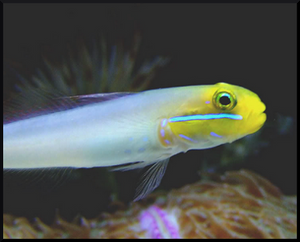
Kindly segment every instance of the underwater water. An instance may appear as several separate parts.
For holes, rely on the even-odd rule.
[[[189,151],[172,157],[160,186],[155,192],[168,191],[199,181],[204,173],[208,171],[219,173],[232,170],[247,169],[256,173],[267,179],[286,195],[296,195],[296,128],[296,27],[295,23],[296,13],[295,6],[291,4],[274,5],[270,4],[227,4],[171,5],[122,5],[98,5],[48,4],[18,5],[4,5],[4,69],[3,90],[4,100],[9,99],[16,84],[21,82],[16,73],[30,80],[33,75],[38,76],[39,69],[51,76],[51,69],[44,64],[45,59],[59,70],[63,70],[61,64],[69,61],[69,55],[74,59],[82,58],[79,46],[86,45],[89,51],[93,50],[93,44],[103,37],[107,44],[107,57],[111,57],[111,52],[116,44],[123,43],[123,49],[131,48],[136,31],[140,32],[141,42],[132,72],[136,74],[148,59],[151,63],[157,61],[157,56],[170,58],[169,62],[161,66],[143,89],[153,89],[180,86],[210,84],[225,82],[246,87],[258,94],[266,105],[267,121],[260,131],[235,142],[210,149]],[[36,216],[49,225],[53,222],[56,210],[66,220],[71,221],[78,213],[88,218],[94,218],[104,211],[115,211],[110,203],[117,201],[127,204],[131,203],[141,173],[136,171],[118,172],[109,172],[106,168],[76,169],[65,176],[55,171],[44,175],[41,180],[40,175],[21,173],[4,174],[4,213],[33,220]],[[121,83],[110,88],[100,86],[98,90],[111,91],[130,91]],[[143,83],[144,78],[141,74],[141,79],[137,77],[137,83]],[[80,64],[74,70],[80,73]],[[71,83],[76,83],[71,75]],[[101,68],[96,65],[95,70]]]

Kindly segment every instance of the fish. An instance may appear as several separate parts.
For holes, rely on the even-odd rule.
[[[266,120],[265,105],[257,94],[243,87],[221,82],[213,85],[200,85],[164,88],[148,90],[140,92],[122,92],[71,96],[55,100],[70,100],[71,105],[64,109],[58,109],[52,112],[17,120],[3,124],[3,169],[20,169],[69,167],[75,168],[111,167],[113,171],[137,169],[149,167],[137,188],[134,201],[142,199],[158,187],[166,170],[170,157],[189,150],[198,150],[212,148],[223,144],[232,142],[257,131],[262,127]]]

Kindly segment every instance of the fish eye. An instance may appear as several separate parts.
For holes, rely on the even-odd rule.
[[[213,98],[213,102],[216,107],[217,108],[223,110],[227,110],[227,111],[231,110],[236,106],[237,102],[236,98],[234,94],[227,91],[218,91],[214,94]]]

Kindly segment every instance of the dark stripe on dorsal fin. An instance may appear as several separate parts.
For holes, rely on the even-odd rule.
[[[82,95],[78,95],[65,97],[61,97],[58,99],[69,99],[76,103],[77,105],[82,106],[82,105],[95,103],[107,101],[130,95],[136,94],[136,92],[116,92],[112,93],[104,93],[94,94]]]

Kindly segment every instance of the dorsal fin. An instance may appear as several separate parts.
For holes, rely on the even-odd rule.
[[[40,88],[33,88],[21,91],[18,95],[3,103],[3,123],[6,124],[12,122],[47,114],[66,110],[90,104],[107,101],[134,94],[130,92],[124,92],[104,93],[84,95],[66,96],[56,90],[48,90]]]
[[[50,91],[45,89],[39,88],[32,88],[23,90],[12,97],[10,99],[3,102],[3,122],[4,124],[8,123],[41,115],[54,112],[61,111],[76,107],[75,102],[70,99],[58,99],[62,94],[57,91]]]

